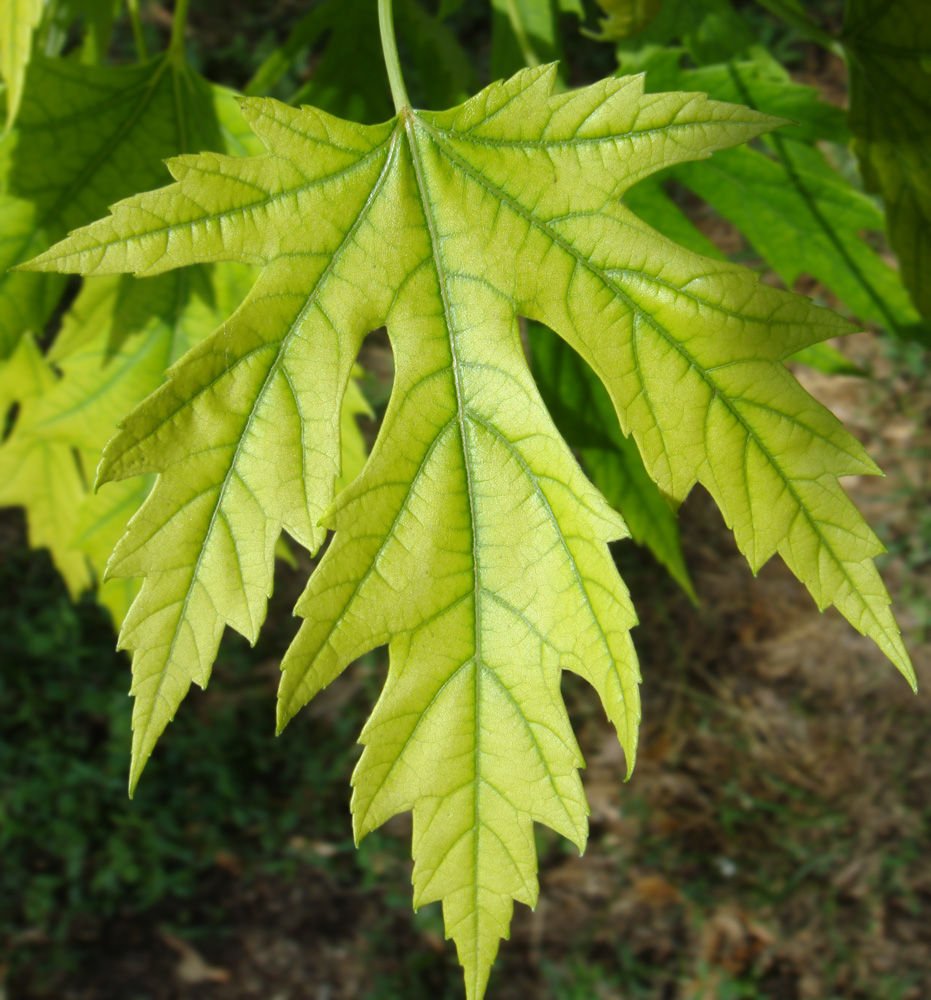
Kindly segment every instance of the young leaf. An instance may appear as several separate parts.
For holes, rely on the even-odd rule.
[[[662,0],[597,0],[606,16],[599,19],[601,34],[597,35],[586,31],[593,39],[607,41],[623,39],[639,34],[648,27],[660,11]]]
[[[900,260],[904,281],[920,313],[931,319],[931,119],[931,28],[927,0],[847,0],[842,40],[850,65],[850,126],[867,187],[882,193],[886,206],[889,238]]]
[[[389,642],[392,658],[386,687],[362,736],[366,747],[354,777],[354,822],[358,838],[402,809],[414,812],[415,903],[442,898],[448,932],[456,941],[470,997],[480,997],[515,899],[533,903],[537,890],[532,822],[541,821],[584,845],[587,810],[576,769],[581,762],[558,690],[560,671],[573,669],[595,686],[633,767],[639,709],[631,607],[606,545],[626,528],[584,476],[552,424],[526,366],[516,316],[547,324],[580,354],[605,384],[624,432],[633,434],[652,478],[676,502],[699,480],[713,493],[754,569],[778,550],[823,607],[833,603],[914,678],[872,558],[882,548],[838,484],[837,476],[878,471],[859,444],[796,383],[780,361],[795,351],[848,329],[845,321],[744,271],[676,247],[634,217],[618,199],[630,185],[667,165],[707,156],[781,124],[761,113],[687,94],[645,95],[641,79],[612,79],[573,93],[554,95],[555,68],[548,65],[488,87],[461,107],[438,113],[404,110],[386,125],[362,126],[268,100],[247,100],[243,112],[269,151],[263,157],[187,156],[170,162],[177,184],[114,205],[113,216],[73,234],[29,266],[87,273],[156,274],[184,264],[236,258],[264,265],[262,275],[240,311],[174,368],[168,383],[133,414],[105,451],[101,480],[159,471],[158,485],[114,555],[115,566],[147,578],[124,628],[123,643],[135,647],[136,692],[151,704],[176,706],[191,679],[202,680],[224,624],[254,637],[270,584],[270,554],[281,527],[312,550],[324,539],[320,520],[336,532],[297,609],[306,619],[285,660],[279,699],[280,725],[363,651]],[[362,474],[334,499],[341,401],[363,336],[383,324],[393,341],[397,376],[382,431]],[[163,720],[155,718],[134,759],[135,777]]]

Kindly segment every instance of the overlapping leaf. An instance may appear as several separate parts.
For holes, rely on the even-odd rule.
[[[700,196],[737,227],[789,288],[801,274],[812,275],[835,293],[852,313],[864,320],[875,320],[895,335],[928,339],[897,271],[886,263],[864,238],[865,233],[882,231],[886,222],[877,206],[829,164],[815,142],[822,139],[844,145],[850,140],[841,111],[819,100],[813,88],[797,85],[775,61],[761,54],[756,60],[713,65],[683,72],[675,49],[641,59],[650,87],[657,90],[671,88],[708,93],[716,99],[738,101],[771,114],[784,115],[796,124],[764,140],[764,149],[732,149],[708,162],[679,165],[667,174]],[[649,199],[642,207],[650,214]]]
[[[931,21],[926,0],[848,0],[845,10],[843,41],[850,65],[850,122],[866,184],[882,194],[886,206],[889,236],[900,261],[905,282],[921,315],[931,319]]]
[[[543,400],[567,442],[579,456],[587,473],[610,504],[622,514],[634,540],[648,547],[694,601],[695,593],[684,561],[674,512],[646,471],[635,442],[622,433],[617,423],[609,396],[595,374],[565,342],[541,325],[533,323],[528,333],[533,372]]]
[[[624,432],[633,435],[652,479],[676,503],[701,481],[716,498],[754,569],[779,551],[823,607],[833,603],[911,678],[910,665],[871,558],[882,548],[840,488],[837,476],[877,471],[858,443],[797,385],[780,360],[847,328],[844,321],[735,267],[676,247],[636,218],[619,199],[630,186],[665,166],[706,156],[780,124],[761,113],[688,94],[645,95],[639,79],[610,80],[571,94],[553,95],[554,69],[548,66],[491,86],[459,108],[439,113],[405,111],[386,125],[366,127],[268,101],[246,101],[244,112],[268,154],[240,159],[207,154],[172,160],[176,185],[117,204],[111,217],[74,234],[30,266],[70,271],[153,275],[184,264],[239,258],[265,267],[249,298],[220,330],[175,366],[168,383],[132,415],[104,454],[102,480],[158,471],[158,485],[114,554],[114,568],[146,577],[121,639],[132,648],[139,703],[177,705],[191,679],[202,680],[225,623],[253,638],[264,613],[273,544],[281,528],[313,550],[324,540],[320,519],[336,533],[297,610],[307,619],[286,658],[279,699],[281,725],[364,650],[389,642],[392,657],[385,689],[361,737],[366,746],[353,779],[355,830],[359,838],[399,810],[414,810],[415,903],[443,900],[447,931],[456,941],[470,996],[480,997],[515,899],[533,904],[537,891],[532,823],[542,821],[583,846],[587,811],[577,771],[581,761],[558,690],[561,670],[575,670],[594,685],[633,765],[638,717],[637,668],[628,633],[634,616],[606,544],[626,527],[582,474],[544,407],[523,356],[517,314],[548,325],[603,381]],[[397,376],[382,430],[363,473],[336,497],[341,405],[361,338],[384,323],[393,342]],[[134,779],[165,719],[153,709],[138,728]]]
[[[68,445],[41,440],[32,433],[38,402],[55,383],[55,375],[32,338],[27,336],[20,341],[14,353],[0,371],[0,420],[5,421],[10,404],[19,403],[19,411],[15,426],[0,449],[0,506],[22,505],[27,508],[28,537],[31,547],[48,549],[71,594],[74,599],[92,583],[85,557],[71,547],[70,541],[76,531],[78,511],[86,492],[72,449]]]
[[[98,217],[114,200],[163,180],[163,158],[186,150],[208,148],[242,153],[251,139],[243,127],[236,103],[230,92],[210,85],[174,58],[163,57],[135,67],[97,67],[36,57],[30,62],[17,127],[3,139],[3,155],[10,160],[0,201],[0,266],[0,358],[10,353],[23,330],[40,331],[59,297],[62,283],[49,277],[7,271],[10,266],[28,258],[69,231]]]
[[[224,266],[236,270],[235,281],[219,281],[219,288],[227,293],[217,296],[213,278],[201,267],[144,283],[120,277],[89,281],[67,315],[47,359],[43,358],[29,337],[14,354],[2,374],[23,404],[9,439],[0,448],[0,467],[8,484],[0,496],[1,504],[21,504],[25,509],[33,547],[49,547],[74,597],[91,584],[93,575],[100,581],[113,547],[151,487],[151,481],[119,484],[95,494],[87,489],[103,449],[123,415],[162,383],[167,365],[212,331],[237,302],[234,289],[238,285],[240,300],[248,287],[242,267]],[[109,581],[101,585],[99,598],[120,624],[138,585]],[[27,361],[33,377],[24,380],[23,367]],[[56,375],[48,361],[58,365],[62,376]]]

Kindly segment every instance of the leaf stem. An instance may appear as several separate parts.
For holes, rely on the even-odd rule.
[[[843,47],[837,38],[819,25],[804,13],[792,6],[789,0],[755,0],[758,4],[793,28],[805,38],[821,46],[827,50],[843,58],[845,53]]]
[[[147,49],[142,29],[139,6],[138,0],[127,0],[127,4],[131,22],[133,35],[139,61],[144,62],[148,57]]]
[[[188,14],[189,0],[176,0],[174,10],[169,51],[172,56],[179,59],[183,59],[184,49],[184,37]]]
[[[407,94],[400,65],[395,35],[392,11],[392,0],[378,0],[378,11],[382,48],[396,112],[400,113],[405,108],[410,108],[411,104]]]

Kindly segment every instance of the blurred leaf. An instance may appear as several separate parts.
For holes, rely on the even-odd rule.
[[[890,241],[900,260],[904,281],[920,313],[931,320],[931,18],[928,0],[847,0],[842,39],[850,64],[850,125],[867,188],[881,193],[885,203]]]
[[[80,506],[86,493],[71,446],[47,441],[32,433],[37,403],[55,382],[55,376],[31,336],[24,336],[0,373],[0,400],[19,402],[20,409],[13,430],[0,447],[0,506],[21,505],[26,508],[30,546],[34,548],[48,548],[55,564],[65,581],[73,600],[90,585],[91,579],[84,556],[71,548]]]
[[[34,34],[42,18],[43,0],[0,0],[0,65],[7,88],[6,97],[6,124],[9,129],[15,120],[19,110],[27,66],[32,54]]]
[[[646,29],[659,13],[662,0],[597,0],[598,4],[608,16],[600,19],[601,35],[596,35],[588,31],[582,32],[597,40],[618,40],[637,35]]]
[[[577,4],[563,0],[490,0],[492,11],[492,34],[491,75],[493,79],[506,78],[525,66],[532,67],[562,59],[563,53],[559,25],[560,14],[568,12],[577,12]]]
[[[647,45],[665,46],[679,40],[697,65],[727,61],[745,54],[759,42],[746,19],[736,11],[730,0],[663,0],[659,13],[649,26],[634,39],[619,42],[619,52],[624,53],[638,50]]]
[[[47,389],[36,406],[33,433],[80,448],[98,449],[98,453],[115,432],[120,421],[132,408],[162,384],[166,370],[196,344],[215,331],[227,315],[217,310],[209,264],[141,282],[115,275],[89,280],[70,310],[50,354],[63,376]],[[246,284],[240,298],[249,290]]]
[[[732,221],[790,289],[801,274],[811,275],[836,294],[854,315],[880,323],[892,333],[902,336],[919,318],[912,308],[898,272],[883,261],[864,239],[862,232],[883,230],[884,218],[871,199],[859,192],[827,164],[822,153],[814,147],[779,139],[767,143],[779,159],[749,148],[728,151],[711,162],[675,169],[671,174],[715,208],[724,217]]]
[[[115,17],[123,5],[122,0],[59,0],[48,4],[48,18],[43,30],[45,37],[45,55],[59,55],[67,43],[69,34],[76,22],[82,24],[84,32],[80,53],[81,61],[88,64],[97,64],[103,61],[109,48]]]
[[[829,344],[823,342],[811,346],[791,356],[786,360],[803,364],[823,373],[833,375],[844,375],[866,377],[869,373],[851,361],[840,351]]]
[[[150,492],[154,481],[154,477],[142,477],[121,482],[108,484],[99,491],[86,493],[78,510],[71,546],[77,552],[86,556],[94,572],[98,586],[96,599],[109,612],[116,630],[120,628],[141,587],[141,581],[121,578],[104,579],[105,568],[115,546],[124,533],[129,522],[142,505]],[[86,469],[88,478],[92,480],[100,452],[95,451],[86,455]]]
[[[890,333],[905,338],[929,339],[896,271],[864,240],[864,232],[882,232],[885,218],[875,204],[831,166],[813,142],[824,138],[844,145],[849,137],[842,112],[821,100],[816,89],[794,83],[783,68],[762,52],[754,60],[683,70],[677,65],[682,50],[647,50],[639,61],[651,90],[673,89],[706,93],[715,98],[749,105],[769,114],[785,116],[796,121],[762,140],[764,151],[746,147],[725,151],[711,160],[682,164],[668,174],[700,196],[739,229],[789,288],[801,274],[811,275],[832,291],[856,316],[882,324]],[[654,214],[652,224],[675,239],[680,237],[666,227],[676,221]],[[628,68],[633,60],[628,58],[621,65]]]
[[[440,0],[439,10],[437,17],[441,20],[457,12],[464,4],[467,0]]]
[[[624,202],[636,215],[662,234],[695,252],[714,259],[725,260],[725,256],[711,240],[706,237],[668,195],[660,181],[653,177],[637,184],[624,194]]]
[[[245,129],[232,93],[209,84],[183,64],[165,57],[132,67],[91,67],[76,62],[35,57],[29,65],[23,100],[15,129],[3,137],[3,153],[9,166],[0,213],[8,222],[0,241],[0,262],[8,267],[34,255],[37,247],[46,246],[102,213],[110,204],[137,190],[162,183],[166,177],[163,158],[193,148],[242,152],[256,144]],[[0,275],[0,358],[9,353],[24,330],[40,333],[64,286],[59,282],[48,283],[42,277],[5,270]]]
[[[696,597],[683,557],[676,520],[671,505],[647,473],[635,441],[620,431],[609,394],[590,367],[557,335],[540,323],[528,323],[528,336],[533,371],[542,397],[565,439],[579,456],[591,479],[612,506],[622,514],[634,540],[647,547],[694,601]]]

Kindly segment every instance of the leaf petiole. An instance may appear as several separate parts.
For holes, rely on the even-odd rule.
[[[133,35],[139,61],[142,62],[146,61],[148,57],[147,49],[142,29],[139,6],[138,0],[127,0],[127,6],[130,17]]]
[[[177,0],[174,11],[169,51],[173,57],[183,59],[184,49],[184,38],[188,14],[189,0]]]
[[[396,112],[400,113],[405,108],[411,108],[410,100],[407,94],[401,70],[395,35],[392,11],[392,0],[378,0],[378,11],[382,48]]]

